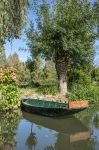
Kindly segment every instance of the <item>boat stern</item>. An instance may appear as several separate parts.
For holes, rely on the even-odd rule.
[[[68,108],[71,109],[85,108],[87,108],[89,106],[89,102],[87,101],[69,101],[68,104]]]

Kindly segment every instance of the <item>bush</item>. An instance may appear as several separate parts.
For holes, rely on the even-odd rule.
[[[41,94],[50,94],[54,95],[58,93],[58,88],[55,86],[50,86],[44,85],[46,86],[42,86],[38,87],[37,92]]]
[[[2,93],[1,97],[4,104],[4,109],[11,109],[19,105],[19,95],[17,86],[13,84],[7,84],[9,85],[4,85],[2,88]]]
[[[15,107],[19,105],[19,96],[18,89],[16,83],[17,79],[16,81],[16,72],[15,74],[16,70],[14,68],[10,67],[8,68],[0,68],[0,84],[1,82],[0,89],[0,109],[5,110],[9,109],[13,109]]]
[[[1,111],[4,107],[4,103],[0,98],[0,109]]]
[[[89,84],[86,85],[82,84],[76,84],[78,83],[74,84],[71,90],[66,96],[68,98],[72,100],[89,100],[91,102],[98,102],[99,100],[99,87],[97,85],[91,84],[87,85]]]
[[[0,68],[0,83],[2,84],[15,83],[16,81],[16,72],[15,74],[16,70],[12,67],[8,67],[10,68]]]
[[[91,78],[90,77],[87,73],[80,69],[81,70],[77,69],[70,69],[69,71],[68,69],[67,76],[68,78],[69,88],[71,88],[71,85],[72,87],[75,82],[77,83],[81,82],[79,83],[88,84],[91,82]]]

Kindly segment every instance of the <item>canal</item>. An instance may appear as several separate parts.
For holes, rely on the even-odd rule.
[[[55,118],[46,117],[32,114],[29,114],[20,110],[12,112],[8,112],[4,114],[0,113],[0,150],[99,150],[99,104],[95,104],[86,110],[79,113],[73,116],[67,116]]]

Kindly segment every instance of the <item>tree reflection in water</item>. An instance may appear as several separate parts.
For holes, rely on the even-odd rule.
[[[35,149],[37,142],[36,134],[32,132],[33,124],[32,122],[31,126],[31,129],[30,134],[27,139],[26,142],[27,143],[25,143],[28,148],[28,149],[32,150],[33,146],[34,148]]]
[[[51,145],[46,147],[45,146],[44,150],[55,150],[55,148]]]
[[[21,115],[21,112],[19,111],[15,111],[17,112],[8,112],[4,114],[5,113],[1,114],[0,115],[0,150],[13,150],[16,144],[17,144],[16,141],[16,132],[18,125]]]
[[[96,113],[93,120],[94,125],[96,129],[99,129],[99,113]]]

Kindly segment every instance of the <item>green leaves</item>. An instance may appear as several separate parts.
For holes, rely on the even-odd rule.
[[[44,85],[46,86],[42,86],[38,87],[37,92],[41,94],[47,95],[48,94],[55,95],[59,92],[57,87],[55,86],[50,86]]]
[[[7,62],[9,66],[13,66],[16,70],[16,75],[18,85],[19,84],[29,83],[30,81],[30,72],[28,68],[27,70],[25,63],[23,63],[20,61],[17,53],[15,53],[11,55],[10,54],[7,60]]]
[[[0,109],[5,110],[13,109],[15,106],[19,106],[20,101],[19,100],[19,94],[17,86],[15,83],[16,79],[14,71],[15,71],[13,67],[12,69],[11,67],[9,68],[0,68],[0,84],[1,82],[0,89]]]
[[[26,9],[25,9],[28,5],[28,0],[13,0],[15,1],[9,0],[4,0],[0,1],[0,43],[3,42],[1,43],[5,42],[6,39],[11,39],[9,38],[17,37],[15,38],[19,37],[20,33],[20,31],[24,25],[25,24],[26,16]]]
[[[95,5],[91,5],[89,1],[87,0],[67,0],[69,1],[63,0],[56,0],[50,4],[47,0],[43,1],[43,0],[37,4],[39,4],[39,7],[35,7],[36,9],[37,14],[36,19],[36,28],[33,27],[35,26],[31,23],[29,28],[26,33],[27,35],[27,44],[31,53],[33,58],[37,58],[37,55],[41,55],[44,58],[48,60],[52,60],[55,64],[56,67],[57,65],[62,66],[60,68],[60,74],[63,74],[63,72],[67,72],[70,68],[79,68],[83,70],[90,68],[89,66],[92,66],[93,61],[95,52],[94,47],[94,43],[98,36],[98,19],[95,15],[96,6]],[[64,63],[66,67],[63,68],[63,64],[61,65],[61,60],[64,60]],[[58,76],[59,78],[59,75],[57,71]]]
[[[94,6],[90,6],[90,3],[87,1],[76,1],[78,0],[74,1],[73,0],[69,1],[62,1],[58,0],[57,3],[55,0],[55,6],[54,3],[50,3],[50,4],[46,1],[39,3],[39,7],[35,9],[37,9],[39,14],[37,15],[37,19],[35,20],[37,25],[37,26],[36,30],[31,23],[29,30],[27,32],[27,44],[29,47],[30,51],[33,56],[34,57],[38,55],[40,53],[48,59],[53,58],[54,61],[55,59],[56,53],[62,49],[65,51],[66,55],[66,60],[68,59],[69,64],[74,63],[75,65],[86,62],[92,62],[94,55],[93,56],[94,51],[93,46],[94,42],[97,37],[97,31],[95,30],[97,27],[97,23],[96,25],[97,20],[94,16]]]
[[[13,84],[10,84],[2,86],[2,96],[1,97],[4,104],[4,105],[3,109],[5,110],[8,109],[6,110],[10,109],[13,109],[16,105],[18,107],[20,103],[19,98],[19,94],[17,86]]]
[[[99,102],[99,89],[98,85],[92,84],[86,84],[88,85],[84,84],[78,84],[80,83],[76,84],[75,83],[72,87],[72,91],[71,89],[70,93],[67,94],[67,97],[71,100],[89,100],[89,102]]]

